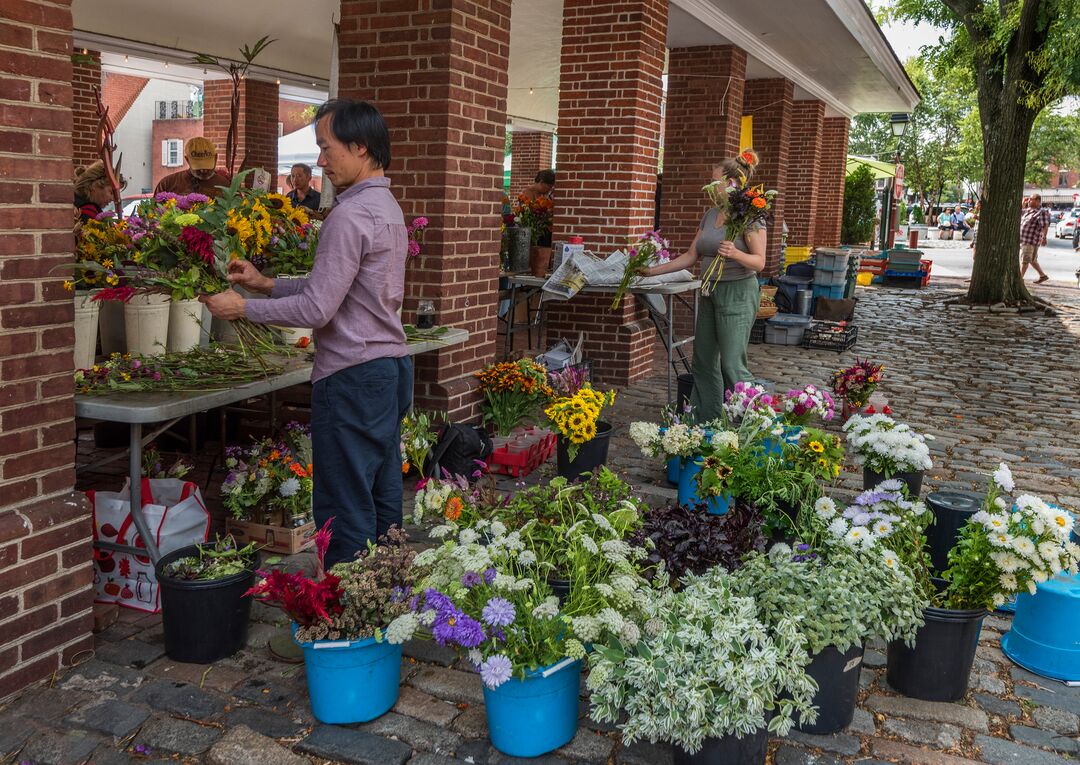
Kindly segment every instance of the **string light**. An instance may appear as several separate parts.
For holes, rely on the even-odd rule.
[[[129,57],[126,53],[124,56],[124,62],[127,63],[128,63],[129,59]]]
[[[169,69],[170,64],[167,60],[164,65],[165,70],[166,69]]]
[[[82,50],[82,55],[87,55],[88,53],[88,49],[84,48]]]
[[[281,81],[280,79],[276,79],[276,84],[280,86],[281,85]]]
[[[533,95],[534,91],[532,87],[530,87],[529,90],[529,94],[532,95]]]

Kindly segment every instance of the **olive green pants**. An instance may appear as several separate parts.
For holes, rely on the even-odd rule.
[[[736,382],[753,380],[747,365],[747,348],[751,330],[759,307],[760,291],[757,277],[751,276],[735,281],[718,283],[711,295],[700,297],[696,322],[692,368],[694,384],[691,400],[700,422],[718,418],[721,414],[725,390],[731,390]]]

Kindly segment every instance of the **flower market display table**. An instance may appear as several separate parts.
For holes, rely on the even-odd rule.
[[[681,364],[686,372],[690,373],[690,363],[681,348],[695,339],[693,334],[682,337],[676,336],[673,318],[676,301],[692,311],[696,323],[700,280],[688,280],[647,285],[631,286],[629,292],[637,296],[658,296],[664,309],[659,311],[654,302],[649,300],[644,301],[657,333],[664,345],[667,357],[667,397],[669,402],[674,401],[673,390],[673,375],[678,373],[677,365]],[[526,274],[508,274],[510,310],[506,344],[507,352],[511,349],[512,334],[515,329],[512,322],[513,312],[517,303],[541,292],[548,277],[536,277]],[[587,285],[580,291],[584,293],[616,293],[617,285]],[[529,327],[535,326],[539,329],[543,327],[545,299],[541,299],[535,317],[529,320]],[[692,300],[685,294],[692,293]]]
[[[121,392],[112,394],[75,396],[75,417],[129,424],[129,485],[132,521],[145,545],[145,551],[156,565],[160,555],[142,511],[142,470],[143,448],[184,417],[200,412],[233,404],[311,381],[312,354],[275,359],[284,362],[284,371],[273,376],[223,389],[183,392]],[[410,356],[463,343],[470,336],[466,329],[450,328],[436,339],[418,338],[408,343]],[[96,539],[94,544],[100,548],[142,555],[144,551],[131,546]],[[114,458],[107,458],[79,468],[84,470],[111,462]],[[144,425],[159,424],[157,428],[144,435]]]

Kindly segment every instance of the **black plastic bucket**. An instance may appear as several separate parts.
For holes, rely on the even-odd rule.
[[[677,407],[679,411],[683,411],[690,401],[694,385],[694,379],[692,374],[689,373],[677,374]]]
[[[960,529],[974,513],[980,509],[984,497],[972,492],[952,491],[939,491],[928,494],[925,501],[934,514],[934,523],[927,528],[927,544],[935,571],[939,573],[944,572],[948,567],[948,552],[955,545]]]
[[[752,734],[739,738],[732,735],[718,738],[708,738],[703,743],[703,748],[693,755],[687,753],[678,746],[674,747],[674,765],[757,765],[765,763],[768,745],[768,729],[762,728]]]
[[[860,644],[851,647],[843,654],[835,646],[829,646],[813,656],[806,671],[820,686],[811,703],[818,707],[818,718],[814,724],[797,724],[796,728],[802,732],[821,735],[834,733],[847,727],[852,722],[856,705],[864,647]]]
[[[956,610],[931,607],[924,610],[925,624],[918,630],[914,649],[910,648],[901,640],[890,642],[887,652],[887,680],[890,686],[905,696],[928,701],[958,701],[965,695],[983,621],[988,612],[982,609],[970,610]]]
[[[569,442],[563,436],[559,436],[557,446],[557,467],[559,476],[572,480],[576,480],[584,473],[589,473],[606,462],[613,426],[602,421],[597,423],[597,434],[592,440],[580,445],[575,459],[570,461],[567,449]]]
[[[181,580],[163,575],[164,568],[170,563],[181,558],[198,555],[199,547],[192,545],[174,551],[162,557],[154,569],[160,590],[166,655],[172,660],[187,663],[208,664],[232,655],[244,646],[247,639],[251,600],[243,594],[254,585],[255,560],[249,570],[217,580],[195,581]]]
[[[924,471],[914,471],[910,472],[898,473],[891,476],[892,479],[896,479],[907,485],[910,495],[913,499],[919,497],[921,490],[924,475]],[[882,482],[888,479],[884,475],[874,472],[868,468],[864,468],[863,475],[864,490],[868,490],[872,489]]]
[[[557,597],[561,606],[569,596],[572,582],[568,579],[552,577],[549,576],[547,580],[548,584],[552,590],[552,594]]]

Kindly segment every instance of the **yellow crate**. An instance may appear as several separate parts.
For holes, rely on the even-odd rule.
[[[809,259],[811,255],[811,247],[794,247],[788,246],[785,251],[785,264],[790,265],[796,263],[803,262]]]
[[[857,284],[861,286],[867,286],[871,285],[874,275],[873,273],[867,271],[863,271],[858,273],[857,278]]]

